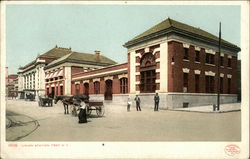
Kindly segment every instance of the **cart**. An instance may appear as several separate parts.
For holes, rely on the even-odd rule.
[[[98,117],[102,117],[104,115],[105,111],[103,101],[88,101],[90,102],[86,103],[86,109],[88,117],[90,114],[91,116],[92,110],[95,110]]]

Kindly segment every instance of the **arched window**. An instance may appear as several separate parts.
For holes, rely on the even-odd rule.
[[[120,81],[120,93],[124,94],[128,93],[128,79],[124,77],[125,78],[121,78]]]
[[[100,94],[100,82],[96,81],[94,83],[94,93],[96,94]]]
[[[156,65],[155,58],[153,54],[151,53],[147,53],[145,54],[144,54],[140,62],[140,92],[147,93],[151,93],[155,92],[156,88],[156,82],[155,84],[156,76],[156,71],[155,73]]]

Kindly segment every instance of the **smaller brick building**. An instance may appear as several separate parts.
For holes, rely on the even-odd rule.
[[[122,104],[126,103],[129,88],[128,87],[128,77],[127,70],[128,72],[128,67],[127,63],[123,63],[125,64],[118,64],[109,66],[104,68],[93,70],[88,72],[84,72],[73,74],[72,75],[72,81],[71,85],[72,89],[72,94],[82,94],[89,95],[91,99],[104,100],[109,100],[113,102],[113,103],[117,102],[121,102]]]

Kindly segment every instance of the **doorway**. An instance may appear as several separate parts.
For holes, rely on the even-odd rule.
[[[105,100],[112,100],[112,80],[106,80],[105,83]]]

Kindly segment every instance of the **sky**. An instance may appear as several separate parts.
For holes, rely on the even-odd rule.
[[[127,49],[123,47],[123,44],[138,35],[169,17],[180,22],[200,28],[213,34],[218,36],[219,28],[219,22],[221,22],[222,34],[223,39],[240,46],[240,6],[236,5],[215,5],[211,6],[207,5],[121,5],[90,5],[68,4],[63,5],[59,4],[19,5],[8,4],[6,7],[6,57],[8,70],[9,74],[16,74],[19,67],[27,64],[36,58],[39,54],[43,54],[56,46],[68,48],[71,47],[73,51],[88,53],[94,53],[94,50],[100,50],[101,54],[114,60],[120,63],[127,62]]]

